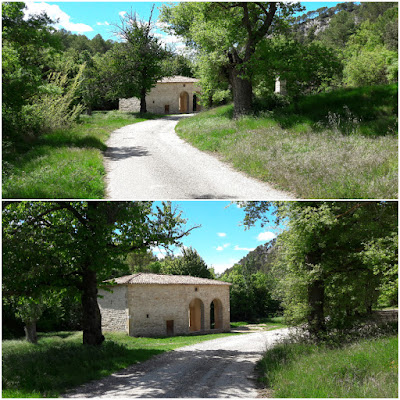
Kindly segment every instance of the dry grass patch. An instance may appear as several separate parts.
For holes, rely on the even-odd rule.
[[[181,137],[202,150],[216,153],[235,167],[258,179],[272,183],[281,189],[292,192],[299,198],[352,198],[397,198],[397,158],[398,152],[396,135],[363,135],[355,126],[351,134],[344,134],[336,129],[321,128],[321,123],[316,130],[314,125],[305,121],[288,124],[289,115],[282,124],[282,116],[278,117],[271,113],[262,117],[247,117],[237,120],[231,120],[232,106],[224,106],[178,122],[176,130]],[[292,120],[299,119],[295,116]]]

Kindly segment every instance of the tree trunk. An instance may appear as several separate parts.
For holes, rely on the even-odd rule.
[[[105,338],[102,334],[101,321],[101,315],[97,300],[97,285],[96,272],[91,270],[89,266],[85,266],[82,276],[82,282],[83,288],[82,297],[83,319],[83,345],[101,345]]]
[[[147,113],[146,98],[146,90],[142,88],[141,90],[140,105],[140,113]]]
[[[37,338],[36,321],[26,321],[25,324],[24,328],[26,340],[31,343],[36,344],[37,344]]]
[[[308,303],[310,311],[308,317],[308,321],[310,333],[318,339],[321,333],[326,331],[326,328],[324,314],[324,297],[325,293],[324,282],[321,280],[315,280],[309,285],[308,290]]]
[[[240,73],[238,70],[237,65],[230,68],[229,73],[230,82],[232,87],[234,107],[234,119],[244,115],[252,113],[252,98],[253,94],[252,89],[252,84],[250,80],[239,77]]]
[[[310,333],[316,338],[319,339],[321,333],[326,332],[325,318],[324,313],[324,308],[325,288],[323,279],[319,278],[310,283],[307,289],[309,312],[307,319],[308,319],[309,329]],[[313,252],[306,255],[306,263],[310,265],[310,269],[315,265],[319,264],[321,260],[321,253],[319,249]]]

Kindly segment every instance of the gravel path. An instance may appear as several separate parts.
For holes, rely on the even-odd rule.
[[[251,178],[220,161],[216,158],[193,147],[178,137],[175,132],[175,126],[179,120],[188,115],[177,115],[155,120],[150,120],[120,128],[112,133],[107,143],[108,148],[105,155],[107,198],[117,200],[128,200],[203,199],[222,199],[273,200],[294,199],[290,194],[273,189],[270,185]]]
[[[200,398],[232,397],[245,398],[257,397],[257,391],[254,372],[255,364],[261,357],[267,346],[275,342],[278,338],[287,333],[288,329],[280,329],[275,331],[246,334],[216,339],[185,347],[156,356],[145,362],[129,367],[101,380],[92,382],[79,387],[67,393],[64,397],[125,397]]]

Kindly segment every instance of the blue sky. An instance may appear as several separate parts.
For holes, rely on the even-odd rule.
[[[232,266],[236,263],[250,251],[260,245],[272,240],[279,232],[281,228],[275,228],[273,218],[271,225],[263,228],[258,224],[258,225],[247,230],[239,224],[243,221],[245,213],[236,204],[232,204],[228,201],[182,201],[173,203],[177,208],[183,212],[183,217],[188,219],[187,228],[198,225],[202,227],[193,230],[188,237],[184,238],[183,245],[189,247],[194,247],[206,262],[209,267],[214,267],[216,272],[219,273]],[[179,254],[178,248],[175,254]]]
[[[158,8],[164,3],[158,2],[121,2],[115,1],[95,2],[97,1],[89,2],[70,1],[56,2],[52,1],[50,2],[27,2],[29,13],[36,13],[45,10],[51,18],[60,20],[57,26],[78,34],[83,34],[91,39],[97,34],[101,34],[104,39],[109,39],[116,40],[111,24],[119,21],[121,13],[132,11],[136,11],[141,19],[148,20],[152,5],[155,4],[155,8],[152,20],[156,21],[158,16]],[[325,6],[330,7],[335,6],[339,2],[301,2],[302,5],[306,7],[306,11],[314,10]],[[171,37],[167,38],[159,29],[158,34],[163,37],[166,43],[179,43],[177,38]]]

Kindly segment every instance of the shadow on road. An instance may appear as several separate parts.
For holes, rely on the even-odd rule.
[[[141,146],[134,146],[132,147],[108,147],[105,153],[105,157],[111,160],[116,161],[132,157],[139,157],[148,156],[152,154],[145,148]]]
[[[171,398],[196,398],[219,397],[252,397],[255,386],[250,380],[254,379],[252,375],[256,361],[259,356],[259,352],[246,352],[222,350],[200,350],[198,351],[175,351],[162,354],[140,364],[134,365],[99,381],[92,382],[68,393],[63,397],[97,397],[101,396],[114,397]]]

